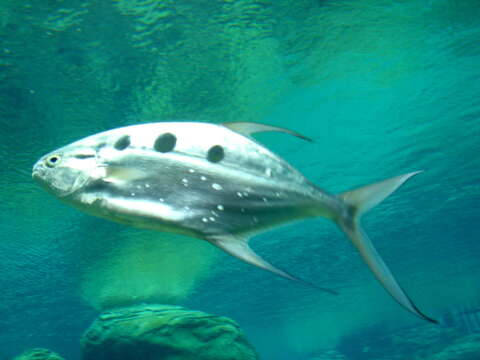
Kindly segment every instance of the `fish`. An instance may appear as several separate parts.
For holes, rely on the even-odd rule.
[[[253,134],[263,132],[278,132],[290,134],[308,142],[312,139],[289,129],[253,122],[227,122],[219,124],[200,122],[157,122],[137,124],[101,132],[71,143],[40,158],[33,167],[32,176],[47,191],[65,203],[89,214],[139,228],[182,234],[207,241],[234,257],[288,279],[312,286],[332,294],[338,292],[308,282],[274,266],[255,253],[249,245],[249,239],[272,228],[309,218],[323,217],[335,222],[352,242],[374,275],[396,302],[409,312],[422,319],[434,323],[438,322],[422,313],[399,284],[376,250],[360,224],[361,216],[381,202],[420,170],[408,173],[339,194],[331,194],[312,183],[290,164],[254,139]]]

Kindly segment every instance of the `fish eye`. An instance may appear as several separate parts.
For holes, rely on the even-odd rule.
[[[53,167],[58,164],[60,160],[60,155],[58,154],[56,154],[49,157],[45,160],[46,165],[49,167]]]

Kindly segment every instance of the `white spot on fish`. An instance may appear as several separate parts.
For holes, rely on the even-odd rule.
[[[212,214],[213,215],[217,217],[219,216],[219,214],[212,210],[211,212]]]
[[[271,168],[267,168],[265,172],[265,173],[267,177],[271,177],[272,176],[272,172]]]
[[[193,173],[196,171],[193,169],[189,169],[189,173]]]
[[[213,217],[209,217],[209,220],[213,222],[215,221],[215,218]]]
[[[141,185],[137,185],[137,187],[136,185],[137,189],[141,189]]]
[[[224,206],[222,205],[217,205],[217,209],[221,211],[225,210],[224,209]]]
[[[282,195],[278,192],[275,193],[276,197],[280,197]]]
[[[161,202],[162,202],[166,201],[162,198],[159,198],[160,203]]]
[[[133,196],[137,195],[133,192],[129,195]]]
[[[212,188],[219,191],[223,189],[223,188],[220,184],[214,183],[212,184]]]
[[[236,193],[238,197],[242,198],[243,196],[244,195],[240,192],[238,192]]]
[[[262,199],[264,202],[268,202],[268,199],[266,197],[262,197]]]
[[[190,210],[190,207],[189,206],[185,206],[184,209],[186,210]]]
[[[248,197],[249,193],[247,192],[243,192],[243,196]]]
[[[203,181],[206,181],[208,179],[204,176],[202,176],[199,178]]]
[[[203,216],[202,221],[206,223],[207,221],[208,223],[208,220],[205,216],[204,218]]]
[[[188,180],[185,178],[183,178],[182,181],[184,183],[188,183]]]
[[[150,188],[150,184],[146,183],[145,186],[146,188]]]

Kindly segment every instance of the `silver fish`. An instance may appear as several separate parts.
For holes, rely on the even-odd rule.
[[[90,214],[140,228],[179,233],[206,240],[241,260],[295,281],[308,283],[273,266],[252,251],[248,244],[250,237],[279,225],[307,218],[321,216],[333,220],[351,240],[379,281],[396,301],[410,312],[427,321],[436,322],[421,312],[402,289],[360,226],[360,217],[392,193],[408,179],[419,172],[412,172],[337,195],[331,195],[308,181],[304,176],[285,161],[252,139],[251,135],[257,132],[278,131],[309,139],[291,130],[256,123],[238,122],[215,124],[192,122],[164,122],[136,125],[119,128],[93,135],[61,148],[41,158],[33,167],[33,177],[48,191],[65,202]],[[336,291],[320,288],[332,294]]]

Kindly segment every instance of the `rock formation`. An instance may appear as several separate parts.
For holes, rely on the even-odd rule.
[[[230,319],[201,312],[188,310],[178,306],[148,305],[142,305],[134,307],[121,308],[102,313],[93,323],[83,336],[81,341],[84,360],[224,360],[253,360],[258,359],[256,352],[248,342],[237,324]]]
[[[31,349],[24,352],[20,355],[14,358],[13,360],[64,360],[61,356],[54,352],[47,349],[39,348],[33,348],[35,349]]]

